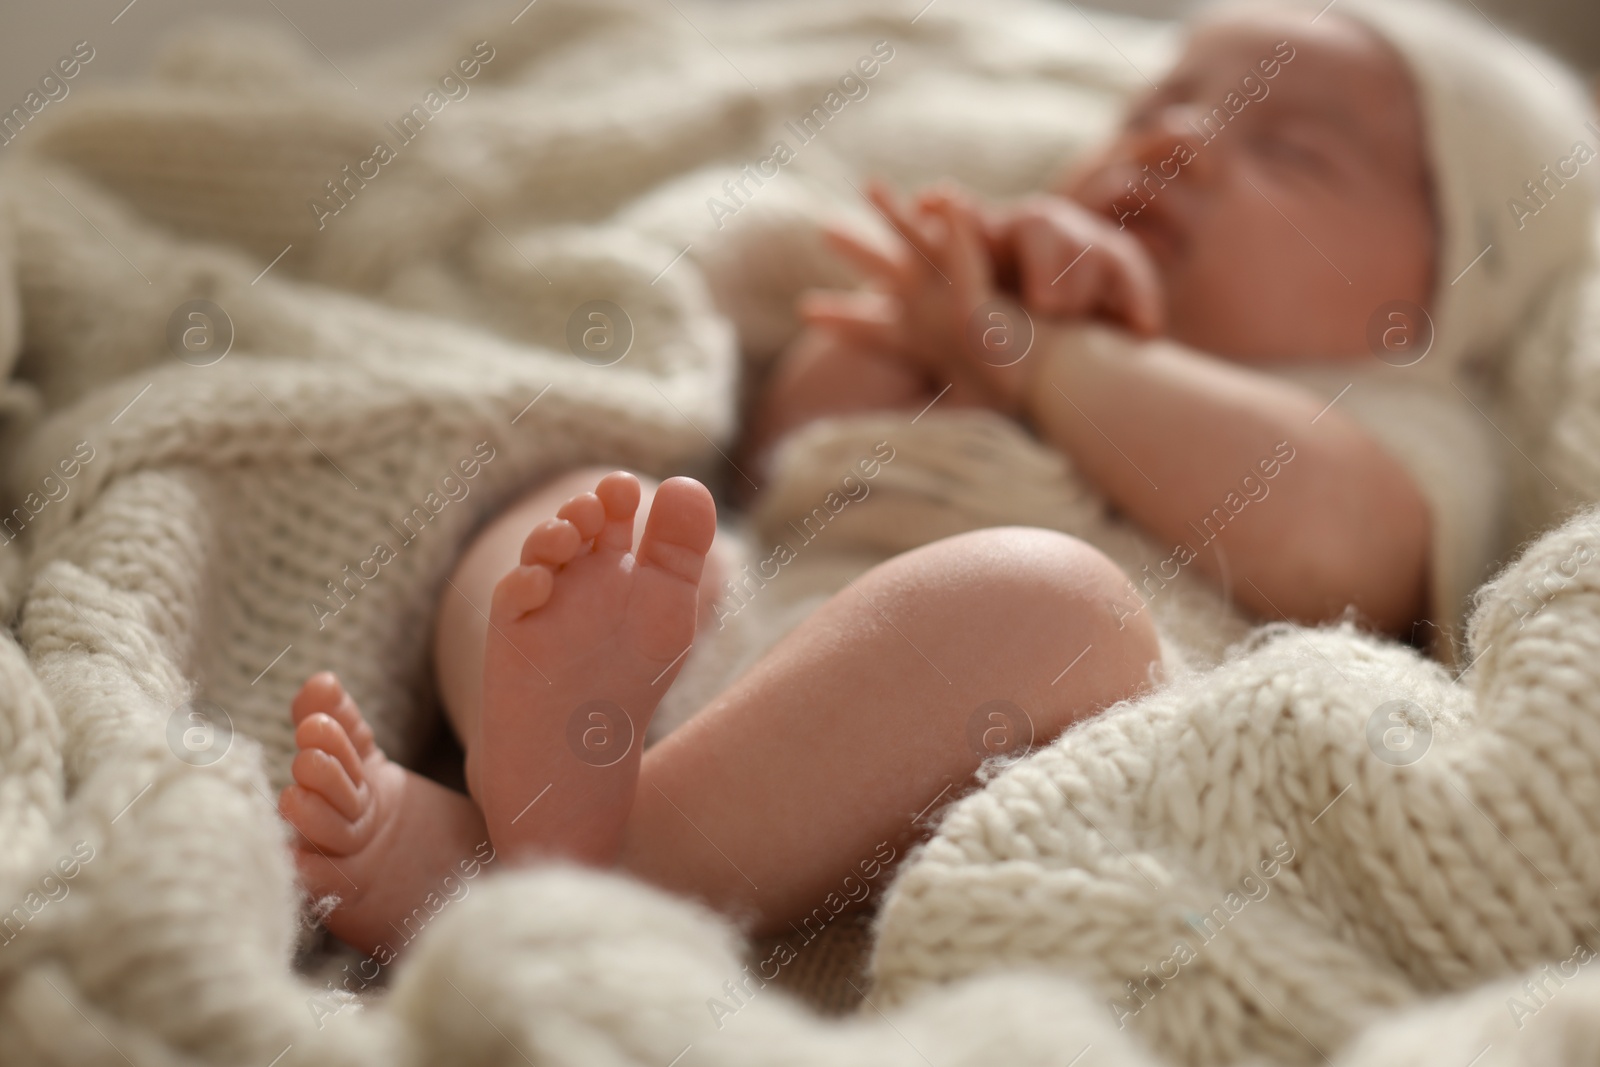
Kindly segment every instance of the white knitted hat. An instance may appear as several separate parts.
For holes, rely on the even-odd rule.
[[[1335,10],[1363,22],[1390,43],[1407,63],[1417,89],[1427,137],[1439,233],[1436,286],[1431,312],[1435,333],[1432,347],[1414,368],[1429,378],[1449,383],[1463,367],[1488,365],[1506,351],[1519,326],[1560,279],[1584,270],[1594,255],[1594,211],[1600,196],[1600,127],[1582,84],[1561,62],[1529,42],[1503,34],[1485,15],[1433,0],[1346,0]]]

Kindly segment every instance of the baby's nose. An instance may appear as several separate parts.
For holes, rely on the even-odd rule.
[[[1196,155],[1196,125],[1201,115],[1201,109],[1191,104],[1174,104],[1143,116],[1140,120],[1125,127],[1122,137],[1127,154],[1141,167],[1148,165],[1154,167],[1170,160],[1168,167],[1184,165],[1185,158]]]

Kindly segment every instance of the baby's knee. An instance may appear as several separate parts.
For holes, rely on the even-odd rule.
[[[1009,595],[1036,596],[1046,605],[1065,600],[1083,605],[1098,604],[1110,611],[1116,606],[1137,610],[1140,604],[1124,571],[1097,547],[1075,536],[1046,528],[1026,526],[990,527],[946,538],[925,547],[938,549],[956,558],[945,562],[975,594],[994,594],[1003,590]]]
[[[1129,696],[1160,676],[1160,641],[1153,622],[1124,571],[1099,549],[1079,538],[1044,528],[1013,526],[974,531],[938,542],[938,557],[927,561],[954,580],[952,609],[982,628],[992,625],[997,641],[1049,649],[1057,656],[1066,655],[1057,670],[1070,667],[1092,688]],[[1064,673],[1045,681],[1059,692]],[[1081,664],[1071,659],[1082,652]]]

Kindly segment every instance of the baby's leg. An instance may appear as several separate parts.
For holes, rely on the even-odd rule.
[[[847,888],[842,883],[887,842],[899,851],[917,835],[917,816],[968,788],[995,735],[1025,724],[1035,743],[1046,743],[1073,722],[1148,687],[1160,667],[1156,636],[1119,569],[1092,547],[1059,533],[1016,526],[959,535],[895,557],[835,595],[706,709],[639,759],[637,743],[658,697],[638,668],[659,666],[670,684],[672,637],[692,634],[699,560],[710,543],[709,500],[689,484],[658,494],[639,545],[643,568],[626,565],[622,546],[633,541],[636,483],[614,474],[525,538],[523,565],[501,579],[475,647],[486,676],[477,731],[462,730],[492,838],[511,860],[555,855],[611,865],[749,919],[757,933],[780,930]],[[572,703],[588,686],[632,714],[632,741],[619,758],[588,759],[571,743]],[[478,830],[464,830],[466,798],[445,792],[432,800],[462,844]],[[640,614],[638,597],[612,595],[654,567],[647,601],[662,610]],[[640,637],[667,641],[642,658]],[[994,701],[1019,710],[993,718]]]
[[[1036,528],[1006,527],[947,538],[883,563],[828,601],[702,712],[638,759],[637,742],[658,697],[638,672],[640,635],[659,639],[648,666],[662,666],[689,637],[694,603],[682,576],[653,581],[657,626],[640,627],[635,602],[605,590],[639,583],[618,561],[616,546],[632,540],[632,500],[601,501],[584,493],[526,538],[523,554],[545,561],[507,574],[496,589],[485,667],[485,698],[477,741],[477,780],[492,839],[509,860],[557,855],[625,870],[750,920],[758,933],[780,930],[818,906],[886,842],[900,851],[918,835],[917,816],[969,787],[996,734],[1018,729],[1045,744],[1073,722],[1147,688],[1160,668],[1157,636],[1123,573],[1099,551],[1073,537]],[[693,563],[710,531],[684,537],[686,529],[709,521],[708,500],[669,482],[657,493],[638,549],[647,561],[662,530],[679,563]],[[593,723],[603,744],[592,754],[572,741],[573,713],[595,694],[622,705]],[[607,744],[630,719],[634,742],[615,759]],[[621,475],[608,475],[597,495],[617,497]]]
[[[407,941],[413,913],[431,892],[449,892],[444,879],[494,857],[483,813],[473,800],[391,762],[374,743],[372,731],[333,674],[324,671],[305,683],[292,706],[299,752],[293,765],[295,781],[280,797],[280,810],[299,833],[294,855],[303,883],[315,899],[337,895],[338,906],[327,918],[328,928],[344,941],[368,952]],[[494,586],[516,568],[529,531],[575,497],[595,488],[610,468],[578,470],[551,480],[498,515],[465,551],[445,588],[436,621],[435,660],[443,703],[468,753],[469,779],[477,752],[488,619]],[[702,614],[709,614],[715,601],[714,586],[726,568],[714,543],[700,596]],[[658,486],[645,482],[640,506],[647,509]]]
[[[1030,718],[1034,743],[1043,745],[1077,720],[1149,687],[1160,676],[1158,638],[1120,570],[1096,549],[1072,537],[1041,529],[1006,526],[947,538],[886,561],[831,598],[705,709],[646,753],[618,864],[647,881],[704,900],[722,911],[751,918],[755,933],[779,932],[850,888],[842,883],[886,843],[901,854],[917,835],[916,816],[969,788],[987,745],[1020,724],[989,701],[1009,701]],[[1119,629],[1117,604],[1134,617]]]

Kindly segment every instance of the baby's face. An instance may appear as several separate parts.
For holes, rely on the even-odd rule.
[[[1124,225],[1152,256],[1166,286],[1169,337],[1245,363],[1296,362],[1359,357],[1369,352],[1366,323],[1379,306],[1398,299],[1428,307],[1434,288],[1436,235],[1421,115],[1413,86],[1399,57],[1369,29],[1330,12],[1311,24],[1311,14],[1256,8],[1211,18],[1197,26],[1175,68],[1136,105],[1113,141],[1069,176],[1062,193]]]

